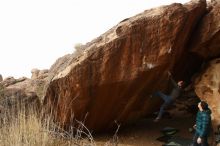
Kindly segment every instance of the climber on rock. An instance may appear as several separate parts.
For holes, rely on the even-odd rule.
[[[183,90],[184,81],[178,81],[178,83],[176,83],[172,77],[171,73],[168,70],[168,75],[171,80],[173,87],[173,88],[170,94],[169,95],[165,95],[165,94],[159,91],[158,91],[151,96],[157,96],[161,97],[164,101],[165,102],[161,105],[160,110],[158,114],[158,115],[154,121],[157,122],[161,119],[163,114],[165,110],[165,108],[166,108],[172,104],[176,98],[178,98],[181,94]]]

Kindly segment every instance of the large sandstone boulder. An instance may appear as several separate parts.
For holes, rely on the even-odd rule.
[[[50,71],[51,76],[46,93],[44,102],[45,108],[52,112],[56,120],[67,127],[73,124],[75,119],[82,121],[85,117],[85,124],[90,130],[101,131],[110,128],[114,125],[114,121],[121,123],[128,123],[134,121],[147,114],[151,113],[158,108],[158,98],[149,98],[150,94],[157,90],[161,90],[165,91],[168,83],[167,78],[167,70],[173,72],[185,55],[183,55],[186,50],[185,46],[193,30],[199,19],[203,16],[206,11],[206,2],[204,0],[190,2],[185,5],[179,4],[174,4],[145,11],[138,15],[124,20],[101,36],[91,42],[86,44],[83,49],[85,51],[74,58],[70,53],[55,63]]]
[[[199,97],[203,100],[207,101],[210,106],[210,107],[212,111],[213,127],[216,131],[218,125],[220,125],[220,99],[219,101],[220,95],[220,58],[218,59],[216,59],[210,62],[201,74],[197,79],[195,87],[195,91]]]
[[[204,58],[207,59],[220,56],[220,18],[220,0],[212,0],[212,1],[208,3],[209,12],[204,16],[199,24],[192,37],[191,47],[192,52],[194,52]]]

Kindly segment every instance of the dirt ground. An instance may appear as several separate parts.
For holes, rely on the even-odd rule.
[[[157,123],[153,122],[153,118],[148,118],[141,120],[138,122],[128,127],[119,130],[118,135],[117,133],[119,140],[118,145],[121,146],[162,146],[163,142],[160,142],[156,140],[159,137],[163,134],[159,131],[165,127],[171,127],[176,128],[180,130],[175,136],[176,136],[190,140],[192,139],[193,135],[194,134],[190,133],[188,129],[192,127],[194,125],[195,117],[177,118],[172,117],[174,118],[170,119],[163,119]],[[100,136],[95,136],[95,142],[96,140],[98,146],[104,146],[108,140],[112,138],[112,135],[102,135]]]

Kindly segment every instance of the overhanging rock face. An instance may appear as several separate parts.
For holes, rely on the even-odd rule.
[[[209,11],[202,19],[194,33],[194,34],[192,37],[191,50],[205,59],[215,58],[220,56],[220,20],[220,1],[218,0],[212,0],[212,1],[208,3],[208,7]]]
[[[76,59],[68,55],[55,65],[58,71],[53,69],[55,73],[48,86],[45,97],[44,106],[49,110],[51,110],[56,120],[68,127],[73,124],[74,119],[82,120],[86,117],[85,124],[90,130],[99,131],[105,130],[114,126],[114,121],[121,123],[128,123],[136,120],[154,111],[158,108],[158,99],[148,97],[155,91],[166,89],[167,81],[167,74],[168,69],[172,72],[176,64],[182,57],[183,52],[186,51],[185,46],[196,24],[206,10],[206,1],[195,1],[185,5],[175,4],[148,10],[136,16],[124,20],[101,36],[84,46],[84,52]]]
[[[197,29],[196,29],[191,42],[192,52],[193,52],[201,56],[204,60],[208,60],[216,57],[219,59],[214,59],[214,60],[208,63],[203,65],[203,67],[207,66],[201,71],[200,72],[195,85],[195,89],[196,93],[200,99],[207,101],[213,113],[212,112],[213,122],[213,126],[214,130],[216,130],[218,125],[220,125],[220,106],[219,102],[220,92],[220,81],[219,83],[220,75],[220,59],[217,57],[220,57],[220,20],[220,1],[218,0],[214,0],[208,3],[209,12],[202,18],[202,19],[199,24]]]

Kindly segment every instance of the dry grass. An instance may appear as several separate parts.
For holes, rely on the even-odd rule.
[[[77,127],[71,127],[67,132],[58,125],[54,123],[51,114],[46,115],[39,111],[40,106],[39,106],[32,101],[34,103],[30,103],[24,100],[20,100],[16,98],[8,98],[4,97],[4,87],[0,83],[0,146],[97,146],[94,140],[91,132],[86,127],[83,121],[75,121]],[[118,140],[117,133],[119,129],[120,125],[117,124],[118,128],[115,133],[112,139],[108,141],[103,145],[107,146],[117,146]],[[42,91],[42,86],[38,91]]]
[[[1,112],[0,116],[0,146],[97,146],[90,132],[84,125],[82,121],[76,121],[78,126],[76,127],[71,127],[68,132],[62,129],[57,125],[53,122],[52,117],[51,119],[49,115],[45,118],[41,118],[45,116],[43,116],[37,112],[37,110],[32,109],[28,108],[28,112],[24,109],[18,109],[19,106],[13,106],[13,108],[8,108],[4,111]],[[119,128],[118,128],[114,136],[112,141],[106,142],[105,146],[113,145],[116,146],[118,140],[116,135]]]
[[[45,130],[48,128],[43,126],[45,125],[34,115],[30,115],[26,117],[24,113],[21,112],[20,111],[16,117],[17,118],[12,118],[9,122],[8,118],[4,117],[2,123],[0,131],[0,141],[1,145],[7,146],[11,146],[34,145],[43,145],[41,146],[47,145],[52,142],[49,133]]]
[[[43,116],[39,115],[36,111],[37,110],[29,110],[28,112],[23,109],[24,110],[19,110],[15,108],[8,110],[2,112],[1,114],[0,135],[0,145],[3,146],[58,146],[63,145],[67,146],[78,145],[84,145],[91,146],[95,145],[92,136],[87,134],[87,132],[83,131],[84,128],[75,132],[77,134],[73,134],[73,132],[67,132],[62,129],[59,128],[59,126],[52,122],[52,120],[49,115],[46,119],[42,119]]]

